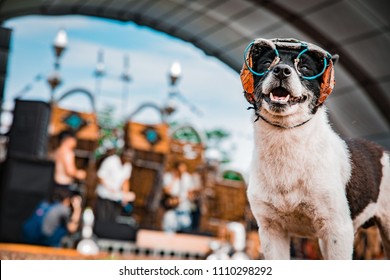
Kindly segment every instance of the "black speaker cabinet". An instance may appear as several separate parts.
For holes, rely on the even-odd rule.
[[[2,170],[2,176],[0,179],[0,242],[9,242],[18,243],[22,242],[22,228],[23,224],[30,216],[41,201],[48,198],[53,184],[54,162],[45,160],[28,157],[13,156],[9,156],[3,165]]]
[[[94,226],[94,232],[98,238],[112,239],[116,240],[131,241],[136,241],[136,237],[138,229],[136,226],[128,225],[130,224],[125,224],[117,223],[113,221],[106,221],[96,220]]]
[[[13,122],[9,134],[8,154],[22,154],[27,156],[31,156],[43,158],[46,157],[48,142],[48,127],[50,119],[50,114],[51,110],[49,104],[41,101],[32,101],[16,100],[15,103]]]
[[[4,88],[6,79],[7,69],[8,60],[9,52],[9,48],[12,31],[11,29],[2,27],[0,25],[0,103],[1,105],[3,99],[4,93]]]

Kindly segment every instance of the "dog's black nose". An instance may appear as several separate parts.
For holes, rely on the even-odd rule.
[[[290,76],[292,72],[291,73],[291,68],[287,65],[283,64],[279,64],[273,69],[273,73],[276,77],[280,79],[284,79]]]

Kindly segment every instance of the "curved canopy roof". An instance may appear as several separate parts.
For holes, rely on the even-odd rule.
[[[201,49],[207,54],[216,57],[238,72],[241,68],[243,51],[248,43],[255,38],[293,37],[318,44],[332,53],[338,53],[340,57],[339,63],[336,67],[336,78],[337,84],[334,92],[328,100],[331,121],[338,132],[347,137],[363,137],[374,140],[390,148],[390,51],[390,25],[388,19],[389,5],[387,1],[375,0],[366,1],[362,0],[279,0],[273,1],[223,0],[57,0],[5,0],[0,3],[0,22],[18,16],[35,14],[50,15],[80,14],[115,19],[121,21],[130,21],[156,29],[189,42]]]

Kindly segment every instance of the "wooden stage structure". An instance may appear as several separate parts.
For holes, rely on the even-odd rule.
[[[37,260],[41,259],[66,260],[77,260],[90,259],[94,260],[103,259],[181,259],[205,259],[209,251],[209,244],[216,238],[195,235],[166,233],[161,231],[140,230],[137,235],[137,242],[130,242],[115,240],[99,239],[97,242],[101,250],[99,254],[91,256],[82,255],[76,249],[46,247],[23,244],[16,244],[0,243],[0,260],[12,259],[17,260]]]

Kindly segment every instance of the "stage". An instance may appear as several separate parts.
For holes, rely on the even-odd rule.
[[[96,240],[101,252],[96,255],[88,256],[80,254],[76,249],[58,248],[22,244],[4,243],[0,243],[0,260],[6,260],[91,260],[120,259],[139,260],[146,259],[150,260],[167,259],[204,259],[209,252],[209,243],[217,239],[209,237],[187,234],[166,233],[161,231],[145,230],[138,230],[136,242],[130,242],[117,240],[101,239]]]

